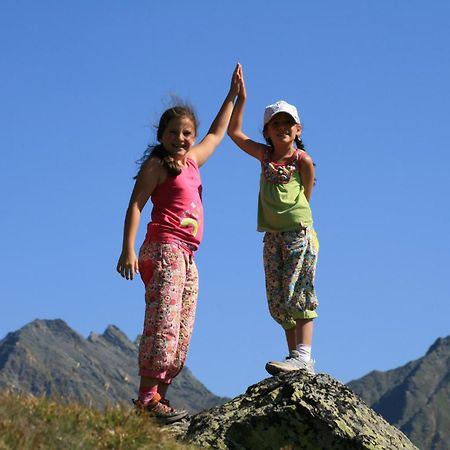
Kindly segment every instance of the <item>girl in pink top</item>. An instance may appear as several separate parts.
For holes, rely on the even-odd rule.
[[[142,160],[128,207],[125,220],[122,252],[118,260],[117,271],[129,281],[139,272],[144,283],[146,307],[143,333],[139,348],[139,373],[141,378],[138,399],[135,404],[139,411],[145,412],[165,423],[169,423],[183,418],[188,412],[172,409],[166,399],[167,389],[173,379],[183,368],[193,327],[198,289],[198,275],[193,256],[201,241],[203,229],[202,187],[199,170],[220,143],[225,134],[239,88],[239,64],[233,74],[230,88],[224,102],[205,137],[198,145],[194,145],[197,135],[197,120],[191,109],[185,106],[175,106],[164,112],[160,119],[157,134],[158,145],[149,147]],[[142,210],[150,197],[153,204],[150,223],[147,228],[147,234],[137,257],[134,246]]]

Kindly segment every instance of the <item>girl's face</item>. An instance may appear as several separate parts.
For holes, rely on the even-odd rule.
[[[267,125],[264,133],[265,137],[270,139],[275,146],[278,143],[283,143],[285,144],[294,142],[296,136],[300,136],[301,132],[301,128],[299,124],[296,123],[293,117],[289,114],[284,112],[279,113],[274,115]]]
[[[180,117],[171,119],[164,130],[160,140],[166,151],[170,153],[175,159],[181,159],[189,152],[195,141],[195,127],[191,119],[187,117]]]

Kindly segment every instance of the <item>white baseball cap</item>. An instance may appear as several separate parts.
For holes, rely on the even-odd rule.
[[[301,124],[297,109],[296,107],[288,103],[283,100],[280,100],[266,107],[264,113],[264,126],[271,120],[273,116],[279,113],[284,112],[292,116],[297,124]]]

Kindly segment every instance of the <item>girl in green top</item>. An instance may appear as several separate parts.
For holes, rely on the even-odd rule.
[[[264,115],[264,126],[263,133],[267,144],[255,142],[245,135],[242,130],[243,113],[246,97],[242,68],[238,67],[239,93],[228,128],[228,134],[241,149],[261,162],[261,172],[258,211],[258,231],[265,232],[263,249],[267,299],[271,315],[285,330],[289,354],[285,361],[271,361],[266,364],[266,370],[271,374],[295,370],[305,370],[314,375],[314,362],[311,358],[311,350],[313,330],[313,320],[317,315],[316,310],[318,303],[314,287],[314,278],[319,246],[316,234],[313,228],[313,220],[309,203],[313,189],[315,174],[314,165],[310,156],[305,152],[301,139],[302,128],[297,109],[284,101],[279,101],[266,107]]]

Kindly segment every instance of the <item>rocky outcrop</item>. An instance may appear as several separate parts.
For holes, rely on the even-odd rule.
[[[244,449],[272,450],[276,449],[333,450],[365,449],[378,450],[408,450],[417,449],[404,434],[388,423],[370,408],[347,387],[327,375],[321,374],[315,376],[299,371],[266,379],[248,388],[245,394],[239,396],[219,407],[197,414],[183,424],[174,425],[170,430],[177,434],[179,438],[202,447],[239,450]]]

